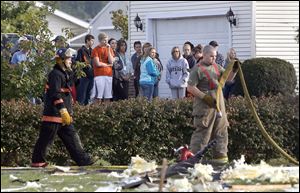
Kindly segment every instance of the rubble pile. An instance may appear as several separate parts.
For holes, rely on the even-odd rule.
[[[171,192],[217,192],[230,191],[230,184],[237,184],[242,182],[243,185],[250,184],[254,184],[258,187],[262,184],[299,184],[299,167],[272,167],[263,161],[258,165],[246,165],[244,156],[241,156],[241,159],[233,161],[234,165],[230,167],[222,172],[219,180],[215,181],[212,174],[216,173],[211,165],[206,165],[199,163],[192,168],[188,168],[188,174],[180,174],[176,176],[165,179],[165,183],[162,191]],[[141,157],[137,156],[132,158],[130,167],[122,173],[129,176],[126,182],[131,183],[135,180],[140,180],[143,178],[136,177],[142,174],[155,171],[158,168],[154,161],[149,163]],[[142,191],[158,191],[158,176],[154,175],[151,181],[145,180],[142,186],[139,187],[135,190]],[[299,185],[294,186],[294,189],[299,190]],[[247,191],[247,186],[245,186],[245,191]],[[121,181],[126,181],[125,178]]]
[[[233,182],[239,180],[243,181],[246,183],[251,183],[251,181],[264,183],[268,183],[277,184],[275,183],[286,184],[288,183],[293,184],[298,184],[299,182],[299,166],[298,168],[298,172],[295,172],[295,170],[290,170],[293,168],[283,167],[284,166],[278,167],[273,167],[269,165],[263,161],[261,161],[259,165],[249,165],[245,163],[245,159],[243,155],[240,160],[236,161],[234,161],[234,167],[231,167],[223,172],[222,171],[221,179],[225,181],[228,181]]]
[[[142,158],[138,155],[136,157],[132,157],[131,160],[131,164],[130,164],[128,169],[124,170],[123,174],[130,176],[137,174],[139,174],[147,172],[155,171],[157,169],[157,165],[156,165],[155,161],[148,162]]]

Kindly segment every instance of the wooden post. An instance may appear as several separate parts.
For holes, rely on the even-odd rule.
[[[164,183],[166,172],[168,166],[167,164],[167,160],[165,157],[163,160],[161,172],[161,175],[159,187],[159,192],[162,192],[162,190]]]

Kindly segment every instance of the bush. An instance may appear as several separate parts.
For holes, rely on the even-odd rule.
[[[139,155],[148,160],[155,160],[160,163],[163,158],[174,159],[172,149],[189,143],[193,129],[192,122],[192,103],[191,99],[175,100],[156,100],[151,103],[144,99],[131,99],[126,101],[114,102],[106,105],[74,106],[74,125],[78,132],[85,149],[89,152],[113,164],[123,164],[127,165],[130,161],[131,156]],[[23,165],[30,164],[32,151],[38,136],[42,109],[41,105],[32,105],[23,101],[1,101],[1,165]],[[279,157],[278,153],[266,143],[251,116],[245,100],[241,97],[233,97],[228,101],[227,108],[229,121],[231,125],[229,129],[229,159],[239,159],[242,153],[249,162],[256,162],[262,159],[266,160]],[[299,157],[299,128],[298,97],[292,97],[293,101],[282,96],[275,96],[268,98],[255,98],[254,103],[258,108],[259,115],[267,130],[278,144],[294,157]],[[65,165],[70,158],[63,144],[57,137],[48,154],[47,161]]]
[[[250,96],[264,96],[275,95],[279,93],[284,94],[294,94],[297,82],[297,79],[294,67],[291,63],[281,59],[275,58],[252,58],[254,59],[245,60],[242,65],[242,68],[245,80]],[[237,76],[235,89],[233,92],[234,95],[243,95],[243,91],[239,76],[238,78]]]
[[[245,154],[248,163],[258,163],[261,159],[266,160],[270,160],[281,155],[266,141],[256,123],[244,98],[240,97],[234,97],[229,99],[227,106],[227,113],[230,124],[229,133],[229,157],[232,158],[238,159],[240,155]],[[294,97],[279,95],[280,96],[262,97],[258,98],[254,97],[253,100],[257,113],[264,127],[268,133],[276,143],[290,155],[295,158],[299,159],[299,96]]]

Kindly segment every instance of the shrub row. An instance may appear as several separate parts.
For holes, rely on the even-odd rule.
[[[130,161],[131,156],[139,155],[148,160],[155,160],[160,163],[163,158],[174,159],[172,149],[189,142],[193,129],[191,111],[192,113],[192,99],[172,100],[155,100],[150,104],[143,98],[138,99],[130,99],[125,101],[115,102],[106,105],[74,106],[74,125],[78,132],[85,149],[92,154],[113,164],[123,164],[127,165]],[[33,105],[22,101],[1,101],[1,166],[7,165],[11,166],[18,165],[22,166],[30,164],[32,151],[40,129],[40,120],[43,107],[39,105]],[[244,97],[233,97],[226,104],[230,124],[229,133],[229,159],[239,159],[241,154],[245,155],[248,162],[256,162],[262,159],[267,160],[281,156],[264,140],[247,106]],[[299,158],[299,97],[292,97],[274,96],[270,97],[254,98],[254,103],[258,109],[258,113],[265,127],[277,143],[293,156]],[[48,154],[48,161],[58,164],[65,164],[69,157],[63,143],[57,137]]]

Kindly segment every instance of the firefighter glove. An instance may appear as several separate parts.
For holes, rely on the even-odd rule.
[[[72,119],[66,108],[62,108],[59,112],[60,112],[62,119],[62,125],[70,125],[72,121]]]
[[[216,100],[211,96],[207,94],[203,97],[203,99],[202,100],[209,106],[212,108],[216,108]]]

